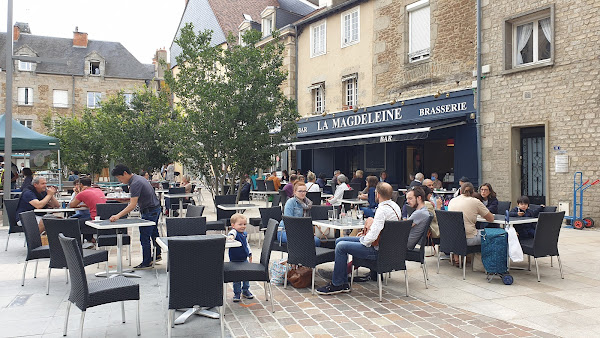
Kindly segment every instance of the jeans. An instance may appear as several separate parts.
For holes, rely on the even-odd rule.
[[[374,217],[375,211],[375,209],[374,208],[366,207],[361,207],[360,209],[363,211],[365,219],[370,217]]]
[[[378,252],[375,248],[365,246],[359,242],[360,238],[358,237],[341,237],[336,240],[335,251],[335,260],[332,280],[332,284],[336,286],[347,284],[348,280],[348,274],[347,270],[348,260],[348,256],[350,253],[353,257],[373,260],[377,260]]]
[[[283,243],[287,243],[287,236],[285,231],[279,231],[277,234],[277,241]],[[314,235],[315,246],[318,247],[321,245],[321,242],[319,238],[315,236]]]
[[[481,245],[481,231],[483,230],[477,230],[477,231],[476,235],[472,238],[467,238],[466,241],[468,246],[472,246]]]
[[[142,265],[146,266],[151,264],[152,260],[152,255],[151,250],[150,239],[152,239],[153,244],[156,251],[156,255],[159,256],[161,253],[161,249],[156,243],[156,239],[159,235],[157,226],[156,225],[152,226],[139,227],[140,237],[140,241],[142,248],[143,254],[143,258]],[[156,223],[160,216],[161,211],[161,207],[157,205],[157,207],[149,210],[141,214],[141,218],[145,220],[152,221]]]

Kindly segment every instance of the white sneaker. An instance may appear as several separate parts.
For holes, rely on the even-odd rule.
[[[85,249],[90,249],[95,247],[95,244],[91,242],[88,242],[87,240],[82,244],[82,248]]]

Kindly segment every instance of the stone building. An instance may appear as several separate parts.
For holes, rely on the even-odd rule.
[[[467,176],[477,182],[476,139],[474,97],[472,88],[473,72],[476,66],[476,7],[474,2],[457,0],[401,0],[349,0],[345,1],[321,0],[321,9],[294,24],[298,27],[298,108],[302,117],[298,124],[298,140],[295,144],[296,149],[297,167],[304,171],[309,169],[331,175],[334,169],[339,169],[348,175],[359,168],[372,175],[386,170],[391,181],[399,186],[410,184],[410,173],[423,172],[426,176],[436,171],[447,187],[455,186],[460,176]]]
[[[13,78],[13,118],[28,127],[40,132],[47,132],[42,121],[50,114],[57,116],[78,115],[85,107],[94,109],[103,98],[123,91],[127,101],[136,89],[146,86],[157,86],[156,75],[158,63],[153,64],[142,64],[121,44],[117,42],[90,40],[87,33],[79,32],[76,27],[72,39],[51,37],[31,34],[28,23],[17,23],[14,27],[13,36],[14,40],[13,53],[18,56],[28,56],[42,58],[38,63],[15,60]],[[0,37],[0,68],[6,69],[4,53],[7,34],[3,33]],[[4,108],[6,97],[5,85],[6,81],[6,71],[1,71],[0,76],[3,90],[0,103]],[[166,51],[157,51],[157,57],[166,58]]]
[[[600,1],[539,0],[523,2],[508,1],[494,2],[482,0],[482,64],[490,70],[482,81],[481,89],[482,99],[482,167],[484,180],[492,183],[500,199],[515,201],[519,195],[527,195],[536,203],[551,205],[568,203],[572,215],[573,199],[573,179],[575,172],[582,171],[584,180],[600,178],[600,161],[597,155],[600,144],[596,135],[600,132],[600,100],[599,95],[600,49],[598,45],[600,37]],[[584,215],[600,220],[600,194],[595,185],[584,193]]]

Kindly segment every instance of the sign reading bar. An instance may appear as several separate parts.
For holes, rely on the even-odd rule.
[[[387,104],[361,109],[357,112],[346,111],[328,115],[324,117],[318,116],[300,120],[297,124],[298,128],[297,133],[298,138],[309,136],[330,134],[361,129],[382,127],[405,124],[431,121],[441,118],[461,116],[474,111],[474,97],[472,91],[466,90],[452,93],[448,97],[436,99],[432,96],[405,101],[404,106],[399,102],[393,105]]]

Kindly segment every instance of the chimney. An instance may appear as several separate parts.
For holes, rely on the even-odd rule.
[[[13,41],[18,41],[18,40],[20,36],[20,28],[16,25],[14,25],[13,30]]]
[[[159,49],[157,49],[155,55],[153,59],[153,63],[155,66],[155,71],[157,78],[162,79],[164,79],[164,74],[167,68],[168,68],[167,61],[167,52],[164,46],[163,48]],[[160,62],[162,61],[166,62],[165,63],[164,67]]]
[[[75,27],[75,31],[73,33],[73,47],[86,48],[87,48],[88,42],[88,34],[86,33],[80,32],[78,31],[78,27]]]
[[[16,22],[13,27],[13,39],[14,41],[18,41],[21,34],[31,34],[31,32],[28,23]]]

